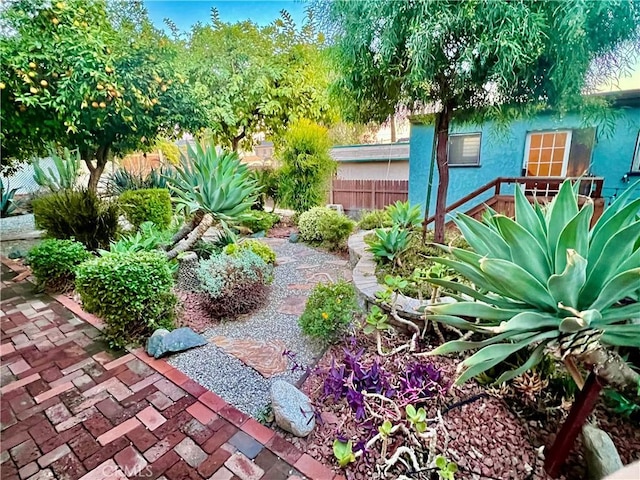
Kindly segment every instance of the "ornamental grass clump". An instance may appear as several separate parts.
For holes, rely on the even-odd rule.
[[[557,196],[545,207],[530,203],[519,188],[515,189],[515,220],[491,211],[480,222],[460,213],[455,221],[473,251],[441,246],[453,258],[432,258],[453,269],[473,283],[474,287],[456,284],[444,279],[430,279],[431,283],[446,288],[452,287],[473,299],[430,308],[429,318],[457,328],[470,330],[489,336],[475,341],[453,341],[445,343],[430,353],[437,354],[479,350],[461,363],[462,372],[456,382],[460,384],[504,361],[514,353],[532,349],[525,362],[501,375],[496,382],[502,383],[531,369],[541,361],[547,348],[557,351],[572,372],[572,359],[594,367],[597,374],[608,383],[622,388],[637,386],[640,375],[630,368],[614,349],[618,347],[640,347],[639,303],[640,287],[640,199],[628,202],[637,183],[622,194],[607,208],[592,228],[593,203],[589,200],[579,209],[577,199],[577,187],[568,180],[563,183]]]
[[[232,255],[224,253],[212,256],[206,260],[201,260],[196,271],[202,290],[208,297],[207,307],[211,314],[218,318],[233,317],[250,312],[263,305],[266,301],[268,293],[268,287],[271,283],[273,278],[273,267],[269,265],[259,256],[250,250],[244,250]]]

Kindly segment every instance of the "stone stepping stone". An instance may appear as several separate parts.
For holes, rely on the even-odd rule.
[[[276,261],[276,265],[278,266],[290,263],[292,263],[298,261],[294,258],[290,256],[277,256]]]
[[[282,304],[277,311],[282,314],[286,314],[300,316],[304,311],[306,305],[307,297],[298,295],[291,295],[284,299]]]
[[[248,366],[254,369],[266,378],[269,378],[276,374],[286,371],[287,367],[287,361],[283,354],[286,349],[286,345],[281,340],[269,341],[259,341],[251,339],[238,339],[221,336],[211,338],[211,342],[226,353],[238,359]]]

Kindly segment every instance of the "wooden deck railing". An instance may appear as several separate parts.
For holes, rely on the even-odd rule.
[[[489,191],[493,190],[493,194],[490,198],[495,199],[499,196],[503,201],[506,196],[502,190],[502,185],[522,185],[526,196],[532,201],[535,199],[542,201],[547,201],[555,196],[558,192],[565,178],[550,177],[498,177],[453,203],[446,208],[445,215],[455,210]],[[580,186],[579,191],[580,195],[596,199],[602,199],[602,191],[604,180],[602,177],[584,177],[580,178],[571,178],[571,180],[580,181]],[[423,225],[427,226],[435,221],[435,215],[429,217],[423,221]],[[496,203],[491,202],[487,199],[481,203]],[[597,202],[603,206],[604,202]]]

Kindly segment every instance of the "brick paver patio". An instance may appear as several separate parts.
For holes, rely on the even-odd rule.
[[[0,475],[2,479],[121,479],[125,478],[160,479],[272,480],[302,478],[329,480],[336,478],[330,470],[257,421],[248,417],[165,362],[151,358],[141,349],[125,352],[111,352],[99,337],[100,320],[83,312],[77,304],[65,297],[35,294],[32,283],[20,280],[20,266],[3,258],[2,272],[0,369],[1,373],[0,425],[1,431]]]

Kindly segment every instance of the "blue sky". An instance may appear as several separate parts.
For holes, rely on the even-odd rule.
[[[234,0],[211,1],[203,0],[143,0],[150,18],[157,27],[164,28],[163,18],[169,18],[174,21],[180,30],[187,31],[194,24],[199,21],[203,23],[209,22],[211,8],[216,7],[219,11],[221,20],[225,22],[234,22],[249,19],[260,25],[267,25],[277,18],[281,9],[287,9],[297,24],[301,24],[304,17],[305,4],[297,0],[258,0],[254,1]]]

